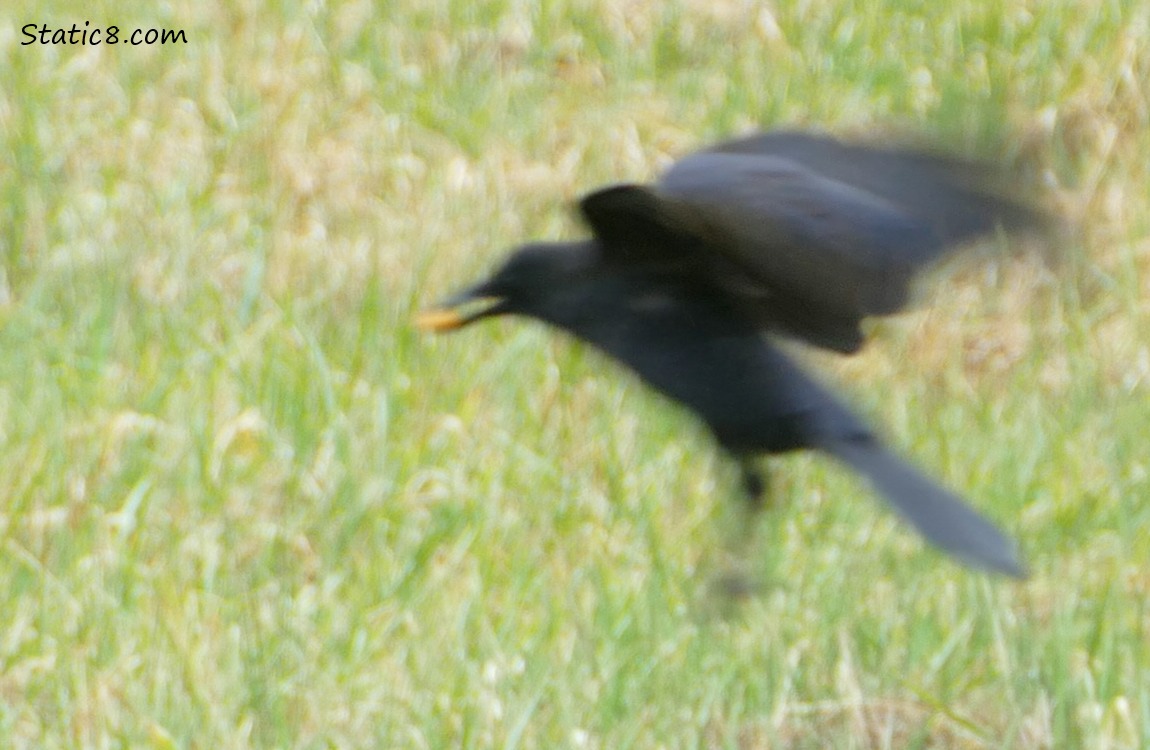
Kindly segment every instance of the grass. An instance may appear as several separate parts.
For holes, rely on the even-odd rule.
[[[1150,504],[1145,432],[1150,391],[1150,97],[1150,11],[1123,2],[788,3],[428,2],[94,4],[82,13],[67,3],[10,0],[0,11],[0,477],[0,747],[791,748],[1138,748],[1150,743]],[[995,143],[1076,226],[1054,270],[1031,258],[961,269],[938,285],[928,309],[876,326],[876,343],[856,360],[819,359],[898,446],[977,503],[1023,541],[1034,575],[1020,585],[969,572],[927,550],[847,476],[815,457],[774,462],[777,509],[760,526],[762,556],[748,562],[771,582],[763,595],[725,609],[708,592],[734,518],[732,478],[699,428],[594,355],[528,324],[496,324],[439,340],[414,335],[411,311],[477,274],[518,240],[576,233],[566,201],[603,182],[647,178],[695,145],[746,129],[808,125],[843,133],[924,129],[966,150]],[[22,25],[84,22],[126,28],[185,28],[186,46],[22,47]]]

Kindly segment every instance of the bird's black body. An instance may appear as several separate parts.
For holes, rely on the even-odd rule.
[[[722,446],[734,454],[777,453],[816,447],[832,438],[867,435],[869,430],[824,388],[805,375],[722,295],[657,271],[640,268],[618,269],[599,263],[597,271],[549,285],[551,292],[533,303],[528,315],[560,328],[619,360],[649,385],[695,412],[704,420]],[[533,251],[539,264],[546,266],[549,254],[595,253],[601,249],[592,244],[536,246]]]
[[[633,370],[643,381],[701,417],[724,449],[744,461],[754,454],[813,449],[828,453],[863,474],[887,501],[931,541],[968,562],[1015,575],[1023,570],[1007,538],[957,497],[887,450],[860,418],[788,358],[766,334],[779,333],[846,354],[862,346],[861,319],[895,312],[906,306],[914,273],[958,244],[1001,227],[1007,231],[1039,226],[1039,214],[990,190],[988,169],[978,164],[906,150],[850,146],[825,138],[794,133],[775,133],[721,144],[678,161],[656,186],[621,185],[591,193],[579,204],[594,237],[579,242],[532,244],[519,249],[490,278],[447,302],[448,308],[479,299],[490,304],[467,318],[437,312],[429,327],[452,328],[497,313],[534,317],[591,344]],[[748,488],[762,484],[750,469]]]

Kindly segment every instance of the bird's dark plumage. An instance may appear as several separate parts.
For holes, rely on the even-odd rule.
[[[495,314],[516,314],[540,319],[596,347],[632,369],[646,383],[694,412],[706,423],[722,447],[743,461],[756,454],[815,448],[834,457],[865,476],[890,505],[934,544],[971,564],[1021,577],[1024,569],[1008,539],[960,499],[890,452],[848,407],[788,358],[765,334],[780,333],[847,354],[862,347],[861,319],[898,311],[907,304],[914,274],[960,244],[999,229],[1010,231],[1040,227],[1043,215],[995,191],[992,172],[985,165],[911,150],[846,144],[821,136],[782,131],[731,141],[690,155],[673,165],[657,184],[608,186],[583,198],[579,207],[594,236],[578,242],[530,244],[519,249],[490,278],[450,299],[420,320],[427,328],[449,329]]]

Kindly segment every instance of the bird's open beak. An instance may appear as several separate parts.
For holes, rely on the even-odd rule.
[[[505,302],[503,297],[492,295],[481,285],[464,291],[445,300],[433,307],[416,314],[415,325],[420,329],[438,333],[458,329],[482,318],[501,313]]]

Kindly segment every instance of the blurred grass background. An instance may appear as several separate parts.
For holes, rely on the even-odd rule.
[[[395,748],[1138,748],[1150,743],[1150,509],[1146,429],[1150,415],[1150,7],[1124,2],[857,2],[405,0],[202,4],[7,0],[0,9],[0,748]],[[774,461],[777,507],[760,528],[767,592],[723,613],[707,593],[730,521],[733,482],[700,429],[599,358],[530,324],[495,324],[442,340],[415,336],[411,311],[486,269],[507,247],[527,238],[574,235],[569,201],[602,182],[649,179],[674,158],[714,138],[786,124],[846,134],[926,131],[964,151],[993,143],[1074,226],[1067,259],[1052,268],[1032,257],[977,266],[941,283],[928,308],[876,327],[876,341],[861,358],[824,364],[893,442],[1019,536],[1034,570],[1021,585],[970,572],[927,550],[852,480],[816,457]],[[187,45],[24,46],[23,24],[82,25],[185,29]]]

